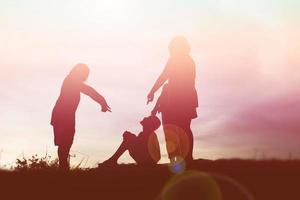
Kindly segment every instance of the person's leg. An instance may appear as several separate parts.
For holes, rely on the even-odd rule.
[[[54,136],[54,142],[57,147],[58,145],[58,150],[57,150],[59,161],[59,165],[60,169],[65,170],[69,170],[69,161],[68,163],[69,154],[72,143],[75,130],[71,129],[70,130],[65,127],[61,125],[55,125],[57,126],[53,126]]]
[[[192,156],[193,148],[193,136],[191,128],[190,129],[191,124],[191,120],[190,118],[186,118],[182,116],[181,117],[177,117],[175,121],[174,119],[176,130],[176,134],[178,142],[178,152],[176,155],[176,161],[186,160],[193,160]]]
[[[69,165],[69,154],[71,146],[72,145],[60,145],[59,144],[58,149],[59,165],[60,169],[65,170],[69,170],[70,166]]]
[[[169,158],[171,163],[177,160],[181,160],[183,159],[187,161],[192,161],[193,159],[193,134],[191,128],[191,118],[186,117],[177,115],[167,116],[169,115],[162,114],[162,122],[165,135],[166,142]]]
[[[194,141],[193,134],[191,128],[191,119],[186,119],[184,125],[184,129],[189,141],[189,143],[188,148],[189,146],[187,157],[186,155],[186,160],[189,161],[193,161],[193,151]]]
[[[166,143],[166,147],[168,154],[169,160],[170,158],[170,163],[174,163],[176,160],[176,156],[178,156],[179,152],[179,144],[178,142],[179,140],[177,131],[176,120],[169,116],[163,113],[162,114],[162,122],[165,138]]]
[[[129,134],[131,135],[124,133],[123,136],[123,140],[122,142],[116,151],[109,159],[102,163],[105,164],[117,164],[118,159],[122,156],[125,151],[128,150],[129,147],[133,141],[136,137],[134,134]]]
[[[117,150],[107,161],[111,162],[112,163],[117,163],[117,161],[121,156],[127,149],[127,146],[125,142],[123,141],[120,146],[119,146]]]
[[[135,161],[139,166],[152,166],[156,164],[157,164],[158,160],[156,161],[152,158],[149,152],[147,145],[142,143],[144,141],[139,141],[138,138],[135,141],[131,142],[128,146],[128,151],[130,155]]]

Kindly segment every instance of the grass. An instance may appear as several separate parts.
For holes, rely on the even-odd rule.
[[[185,199],[190,200],[194,199],[205,200],[217,200],[221,199],[226,200],[253,199],[257,200],[296,199],[300,199],[300,160],[290,160],[286,161],[278,160],[241,160],[237,159],[212,161],[199,159],[192,164],[186,165],[184,172],[174,174],[168,165],[158,165],[152,168],[140,167],[132,164],[109,167],[99,165],[99,168],[85,169],[78,168],[67,173],[60,172],[54,164],[52,167],[33,167],[17,168],[13,171],[0,171],[0,179],[1,197],[6,197],[0,199],[109,199],[133,199],[145,200],[149,199],[160,200],[164,199],[169,200]]]

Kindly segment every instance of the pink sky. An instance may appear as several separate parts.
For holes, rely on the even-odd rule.
[[[114,112],[107,114],[101,113],[98,105],[87,98],[83,97],[77,113],[77,135],[71,152],[78,155],[72,162],[77,162],[83,158],[87,159],[87,167],[108,158],[120,142],[122,131],[129,130],[137,133],[140,129],[138,121],[150,112],[152,106],[146,106],[146,95],[168,59],[167,43],[176,35],[185,35],[190,41],[192,48],[192,55],[197,65],[197,88],[200,101],[199,118],[193,122],[193,129],[196,137],[194,157],[210,159],[236,157],[253,158],[255,153],[258,158],[264,155],[268,157],[285,158],[291,153],[296,157],[300,158],[300,126],[298,122],[300,110],[300,41],[299,16],[295,8],[298,3],[292,0],[289,5],[277,0],[269,6],[270,1],[245,1],[243,5],[238,1],[212,1],[177,3],[172,4],[168,1],[150,4],[142,1],[104,1],[100,3],[96,1],[76,1],[61,3],[54,1],[48,5],[32,0],[25,3],[14,1],[0,4],[1,18],[0,35],[0,66],[1,70],[0,79],[0,124],[0,166],[11,164],[15,158],[23,154],[29,156],[35,153],[42,155],[47,151],[54,156],[53,134],[49,121],[52,108],[58,96],[62,80],[76,63],[83,62],[90,66],[91,72],[88,83],[96,88],[106,97]],[[163,133],[158,130],[162,152],[166,153]],[[127,155],[120,162],[133,162]],[[167,161],[165,156],[161,162]]]

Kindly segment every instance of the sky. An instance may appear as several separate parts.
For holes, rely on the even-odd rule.
[[[88,83],[105,96],[112,109],[113,113],[101,113],[99,105],[83,95],[77,113],[77,131],[71,152],[73,165],[82,161],[84,167],[92,167],[108,158],[116,149],[122,140],[122,134],[126,129],[138,134],[141,129],[139,121],[149,114],[153,105],[146,105],[146,96],[168,60],[168,45],[173,36],[182,35],[188,39],[191,45],[191,55],[196,63],[197,71],[196,86],[199,100],[198,117],[192,124],[195,140],[194,157],[207,159],[230,158],[300,158],[300,88],[300,2],[296,0],[157,0],[150,1],[138,0],[53,0],[49,1],[41,0],[0,0],[0,139],[0,167],[9,167],[19,158],[36,154],[43,155],[47,154],[55,156],[56,148],[53,143],[53,132],[49,123],[52,109],[59,94],[61,83],[72,67],[78,63],[85,63],[90,67],[91,71]],[[161,162],[167,162],[163,131],[159,128],[158,135],[163,156]],[[125,163],[134,162],[126,153],[119,161]]]

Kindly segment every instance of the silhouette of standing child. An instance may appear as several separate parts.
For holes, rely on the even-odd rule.
[[[69,170],[69,152],[72,145],[75,132],[75,115],[78,105],[80,101],[80,93],[83,93],[89,96],[95,101],[101,105],[102,112],[111,112],[110,108],[107,103],[104,97],[99,94],[96,90],[89,86],[85,84],[85,82],[89,75],[89,69],[87,65],[83,64],[77,64],[71,71],[64,81],[61,90],[60,95],[52,111],[51,124],[53,126],[54,134],[54,142],[58,149],[59,165],[61,169],[65,170]]]
[[[154,165],[161,159],[159,143],[155,132],[160,126],[160,120],[155,116],[150,116],[144,118],[140,123],[143,128],[142,132],[137,136],[130,132],[126,131],[123,134],[123,140],[121,144],[113,156],[104,162],[102,163],[105,165],[116,165],[119,158],[127,149],[131,157],[135,160],[138,165]]]

